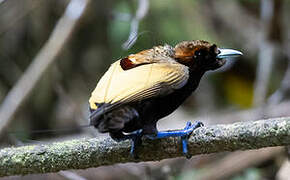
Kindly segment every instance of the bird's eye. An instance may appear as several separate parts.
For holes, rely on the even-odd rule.
[[[200,56],[198,57],[202,56],[205,56],[206,53],[202,50],[199,50],[195,52],[195,56]]]
[[[200,51],[196,51],[195,54],[195,56],[200,56],[201,55]]]

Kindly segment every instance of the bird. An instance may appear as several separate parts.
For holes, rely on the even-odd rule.
[[[156,125],[157,121],[173,112],[196,90],[203,75],[208,71],[217,69],[221,67],[226,63],[226,59],[241,56],[242,52],[231,49],[218,48],[216,44],[212,44],[203,40],[192,40],[190,41],[183,41],[177,44],[173,47],[167,44],[158,46],[132,54],[118,60],[112,64],[98,82],[89,99],[90,119],[90,125],[94,126],[101,133],[109,133],[110,137],[116,141],[122,141],[128,139],[132,139],[132,144],[130,154],[137,158],[136,149],[142,142],[141,139],[144,136],[153,139],[172,137],[181,137],[183,154],[188,158],[192,156],[188,153],[187,144],[188,137],[195,129],[204,126],[202,122],[197,121],[193,123],[187,122],[185,128],[180,130],[158,131]]]

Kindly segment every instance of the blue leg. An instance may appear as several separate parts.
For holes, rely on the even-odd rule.
[[[188,152],[187,143],[188,145],[188,139],[192,132],[197,128],[203,126],[203,123],[198,121],[197,122],[191,123],[192,122],[187,122],[186,127],[182,130],[164,131],[157,132],[157,134],[155,135],[147,135],[147,137],[151,139],[155,139],[171,137],[181,137],[183,152],[186,157],[189,158],[191,157]]]
[[[131,139],[132,141],[132,143],[130,151],[130,155],[135,158],[139,158],[138,157],[136,153],[136,148],[140,145],[142,144],[142,140],[141,139],[143,135],[142,130],[143,129],[141,129],[136,131],[129,133],[131,134],[125,135],[123,136],[122,140]]]

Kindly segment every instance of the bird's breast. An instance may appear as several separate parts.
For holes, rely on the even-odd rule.
[[[165,96],[149,99],[139,103],[137,106],[137,110],[140,114],[140,118],[144,119],[144,121],[153,121],[157,122],[160,119],[170,114],[178,108],[196,89],[197,88],[201,78],[204,73],[200,72],[191,72],[188,81],[182,88],[178,89],[171,93]]]

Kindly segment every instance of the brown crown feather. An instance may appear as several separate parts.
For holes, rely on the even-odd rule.
[[[211,51],[213,47],[215,52],[217,50],[216,45],[212,44],[209,43],[209,42],[201,40],[195,40],[191,41],[184,41],[180,43],[177,44],[174,49],[175,53],[174,58],[178,60],[178,62],[182,64],[189,65],[192,63],[192,57],[196,56],[195,55],[195,52],[199,50],[204,49],[208,51]]]

